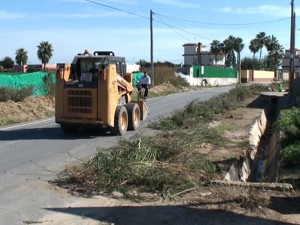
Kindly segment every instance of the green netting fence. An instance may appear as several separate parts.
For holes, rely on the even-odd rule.
[[[0,87],[8,87],[16,89],[23,88],[30,86],[33,86],[33,95],[36,96],[45,95],[45,90],[44,86],[43,79],[47,74],[46,72],[35,72],[33,73],[20,74],[16,75],[14,74],[0,73]],[[133,86],[135,86],[140,78],[144,74],[141,72],[135,72],[134,74],[133,72],[132,80]],[[52,74],[53,81],[55,82],[55,74]]]
[[[137,82],[141,79],[139,78],[145,74],[142,72],[135,72],[133,73],[132,82],[133,86],[136,86]]]
[[[0,73],[0,87],[8,87],[16,89],[23,88],[30,86],[33,86],[33,95],[37,96],[44,95],[45,95],[45,90],[44,86],[43,79],[47,74],[46,72],[35,72],[33,73],[29,73],[17,75],[11,74],[6,74]],[[52,74],[53,81],[55,82],[55,74]]]

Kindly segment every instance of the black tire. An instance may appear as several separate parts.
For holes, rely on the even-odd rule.
[[[76,125],[65,124],[61,124],[61,127],[64,132],[64,133],[69,134],[73,134],[78,133],[80,127]]]
[[[141,117],[140,113],[140,109],[138,104],[134,103],[128,103],[126,106],[126,107],[128,114],[128,130],[134,130],[138,129],[138,128],[140,124],[140,117]]]
[[[128,126],[128,113],[125,107],[126,106],[117,106],[115,113],[114,123],[114,127],[111,127],[109,128],[111,133],[114,135],[123,135],[126,133]]]

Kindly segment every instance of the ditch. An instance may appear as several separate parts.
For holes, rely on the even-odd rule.
[[[286,104],[287,99],[282,93],[278,94],[275,92],[266,93],[261,94],[269,98],[269,104],[262,110],[260,115],[253,124],[249,132],[249,148],[246,152],[243,157],[233,163],[225,177],[225,180],[230,181],[257,182],[265,182],[276,183],[278,179],[279,156],[281,148],[280,135],[280,131],[276,127],[276,122],[278,121],[280,113],[280,104]]]

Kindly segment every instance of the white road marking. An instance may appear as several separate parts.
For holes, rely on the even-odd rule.
[[[0,128],[0,131],[9,130],[25,126],[36,124],[38,124],[52,120],[54,119],[52,118],[48,118],[50,119],[46,119],[32,122],[26,123],[15,125],[9,126],[4,128]]]

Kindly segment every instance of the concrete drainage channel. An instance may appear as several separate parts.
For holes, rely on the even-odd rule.
[[[280,97],[283,97],[283,93],[277,93],[271,92],[269,93],[262,93],[262,95],[269,96],[269,105],[263,110],[262,110],[260,115],[252,126],[249,132],[249,142],[250,148],[246,151],[245,155],[231,165],[230,169],[225,177],[225,181],[214,181],[218,183],[226,184],[224,183],[234,184],[242,186],[261,186],[268,189],[268,187],[271,189],[277,188],[290,190],[294,188],[289,184],[277,184],[277,179],[279,159],[279,154],[281,149],[280,136],[279,131],[275,129],[275,124],[279,117],[280,110],[279,106],[280,102],[279,101]]]

